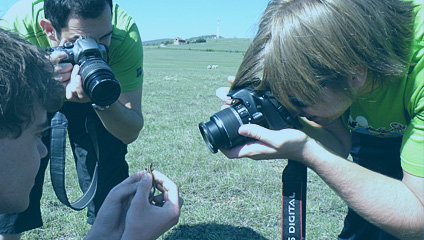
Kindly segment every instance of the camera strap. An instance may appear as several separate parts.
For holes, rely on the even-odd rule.
[[[307,176],[307,167],[299,162],[292,160],[288,160],[288,163],[284,169],[282,175],[282,214],[281,218],[282,236],[282,240],[305,240],[306,218],[306,198]]]
[[[68,126],[68,122],[65,115],[61,112],[56,112],[51,121],[51,125],[52,129],[51,134],[50,159],[51,159],[50,166],[51,181],[56,195],[61,202],[67,206],[75,210],[83,210],[93,199],[97,190],[98,171],[97,169],[98,165],[99,153],[97,137],[94,122],[87,120],[87,126],[97,159],[91,182],[88,188],[80,198],[71,204],[68,199],[65,187],[65,182],[66,136]]]

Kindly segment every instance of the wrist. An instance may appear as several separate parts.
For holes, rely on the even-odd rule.
[[[92,107],[96,110],[99,111],[103,111],[109,108],[110,106],[111,105],[101,106],[94,103],[92,103]]]
[[[302,150],[301,159],[302,163],[311,168],[312,168],[319,162],[322,157],[326,157],[329,152],[323,145],[316,140],[310,137],[308,137],[306,141]]]

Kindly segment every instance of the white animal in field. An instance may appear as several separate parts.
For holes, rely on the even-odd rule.
[[[207,69],[217,69],[218,67],[218,65],[209,65],[208,64]]]

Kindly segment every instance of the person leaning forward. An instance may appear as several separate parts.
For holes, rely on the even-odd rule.
[[[241,125],[238,134],[258,140],[235,148],[220,150],[229,158],[249,157],[256,160],[269,159],[290,159],[302,163],[317,173],[347,204],[349,208],[344,227],[339,236],[339,240],[402,239],[424,239],[424,8],[423,1],[391,0],[334,0],[330,1],[286,0],[272,0],[268,5],[261,19],[257,33],[245,55],[230,90],[253,86],[259,90],[269,89],[278,101],[282,104],[295,116],[299,116],[304,126],[303,130],[287,129],[275,131],[253,124]],[[349,153],[353,157],[353,162],[345,160]]]

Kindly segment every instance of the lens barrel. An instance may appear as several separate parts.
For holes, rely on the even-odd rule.
[[[121,92],[120,83],[116,80],[114,75],[112,71],[108,65],[102,59],[98,58],[96,59],[90,59],[84,62],[81,67],[80,73],[84,90],[89,96],[92,102],[99,106],[108,106],[115,102],[119,97]]]
[[[247,119],[242,119],[237,110],[236,110],[239,106],[235,107],[231,106],[214,114],[207,123],[199,123],[199,129],[204,140],[206,144],[212,153],[217,153],[220,148],[226,148],[228,149],[238,145],[245,140],[245,137],[238,134],[238,129],[242,124],[247,123]]]

